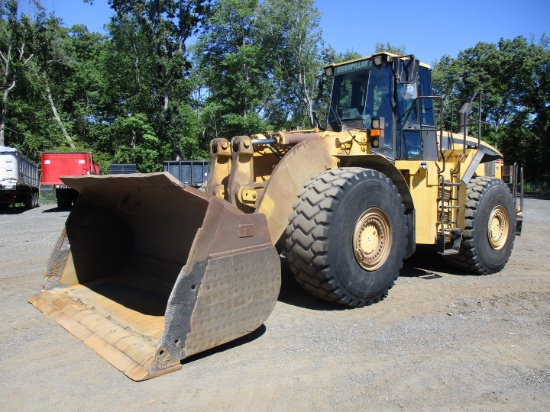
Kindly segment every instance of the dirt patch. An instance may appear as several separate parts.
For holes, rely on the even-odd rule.
[[[58,325],[27,303],[28,296],[40,291],[45,265],[68,214],[51,206],[0,213],[0,309],[2,316],[0,327],[0,395],[3,400],[1,409],[6,411],[79,410],[265,410],[272,411],[303,410],[549,410],[550,399],[550,201],[536,199],[526,199],[523,235],[517,238],[511,260],[502,272],[489,276],[470,276],[446,267],[429,248],[421,250],[406,263],[404,272],[383,302],[361,309],[343,309],[320,301],[302,291],[285,267],[283,271],[283,287],[274,311],[263,327],[246,337],[186,361],[181,371],[140,383],[132,382]]]

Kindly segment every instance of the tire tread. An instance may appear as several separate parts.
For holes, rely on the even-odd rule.
[[[395,276],[381,293],[368,299],[359,299],[348,295],[339,285],[327,262],[327,255],[328,229],[326,223],[334,212],[334,208],[340,201],[338,195],[363,173],[372,177],[376,174],[380,179],[380,175],[398,193],[392,181],[384,175],[371,169],[353,168],[330,169],[310,181],[299,195],[289,220],[289,224],[285,233],[285,246],[291,269],[297,282],[308,292],[322,299],[352,307],[360,307],[378,302],[385,297],[397,278],[402,267],[402,262]]]
[[[465,217],[465,225],[462,236],[463,238],[459,253],[455,255],[444,256],[446,263],[455,268],[480,275],[486,275],[498,272],[501,269],[492,269],[483,264],[482,260],[478,251],[478,247],[476,243],[474,225],[476,216],[476,212],[484,195],[490,188],[503,183],[498,179],[492,177],[480,176],[471,180],[467,187],[467,194],[466,205],[464,213]],[[508,261],[509,255],[505,260],[504,264]],[[516,230],[512,226],[509,230]],[[512,248],[514,239],[512,237]]]

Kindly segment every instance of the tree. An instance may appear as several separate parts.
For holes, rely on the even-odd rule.
[[[33,38],[36,27],[30,15],[19,12],[19,0],[1,0],[0,5],[0,67],[2,78],[2,97],[0,113],[0,146],[5,146],[5,134],[9,97],[10,92],[13,90],[19,77],[28,66],[34,54],[29,46]],[[38,1],[34,1],[33,4],[39,11],[42,7]]]
[[[198,32],[202,21],[208,13],[210,0],[173,0],[169,1],[139,0],[108,0],[115,13],[109,26],[112,41],[107,45],[106,58],[103,62],[106,71],[109,75],[106,93],[111,103],[109,110],[112,118],[107,122],[112,123],[119,117],[145,116],[157,139],[158,144],[157,151],[158,158],[182,154],[197,155],[200,151],[189,151],[190,141],[197,138],[193,120],[188,118],[190,101],[191,86],[188,79],[190,66],[187,56],[186,41]]]
[[[36,54],[35,64],[31,65],[32,75],[38,82],[41,88],[44,99],[47,100],[53,116],[62,134],[70,148],[74,150],[76,147],[72,138],[59,112],[58,107],[60,103],[60,99],[54,99],[55,96],[52,90],[52,83],[56,90],[64,90],[61,86],[70,76],[69,72],[73,63],[72,56],[70,56],[70,45],[68,48],[68,34],[66,29],[60,27],[58,18],[50,18],[44,22],[36,32],[34,47]]]
[[[90,150],[94,148],[96,134],[95,129],[100,129],[102,120],[98,106],[103,93],[105,74],[100,64],[106,37],[97,33],[91,33],[82,25],[77,25],[68,29],[62,26],[58,18],[51,16],[42,21],[35,37],[34,48],[36,56],[30,70],[32,81],[35,85],[41,99],[46,105],[40,109],[49,112],[49,124],[36,127],[36,134],[41,137],[41,150]],[[20,98],[25,99],[24,93]]]
[[[525,166],[526,176],[538,179],[548,179],[550,175],[550,146],[550,73],[550,39],[545,35],[537,42],[519,36],[512,40],[502,39],[496,44],[478,43],[474,47],[460,52],[456,59],[445,56],[435,63],[433,71],[434,86],[437,92],[443,96],[447,102],[470,99],[477,92],[482,92],[488,96],[484,102],[481,120],[488,123],[483,129],[482,137],[495,144],[504,152],[507,162],[519,162]]]
[[[317,77],[323,64],[322,55],[322,33],[319,27],[320,15],[312,0],[299,0],[291,3],[280,0],[268,0],[261,2],[257,0],[222,0],[217,3],[204,35],[199,39],[195,55],[203,83],[196,87],[203,92],[201,116],[208,136],[214,138],[219,136],[230,137],[235,135],[256,133],[275,128],[310,127],[313,123],[312,97],[316,94]]]
[[[9,93],[10,116],[5,118],[4,124],[10,131],[10,144],[18,147],[35,160],[38,160],[38,152],[46,150],[89,149],[90,147],[79,132],[75,139],[76,125],[89,123],[86,120],[90,101],[87,89],[91,79],[99,77],[79,72],[82,59],[88,60],[96,54],[89,48],[100,43],[100,39],[93,36],[82,26],[76,26],[73,30],[62,27],[60,19],[46,15],[38,2],[34,2],[35,15],[16,13],[20,17],[22,24],[12,18],[12,32],[25,33],[24,45],[19,35],[19,50],[24,50],[29,56],[19,68],[12,80],[12,86],[6,88]],[[17,2],[6,2],[13,13]],[[4,104],[4,114],[8,105]],[[81,41],[87,37],[87,41]]]
[[[146,172],[157,171],[160,169],[159,148],[161,144],[153,129],[144,114],[138,114],[127,118],[123,117],[117,118],[109,131],[108,140],[111,144],[114,143],[114,147],[113,162],[120,163],[136,163],[139,172]]]
[[[268,102],[273,94],[273,83],[270,77],[270,69],[266,65],[266,54],[258,40],[258,28],[256,23],[261,6],[257,0],[221,0],[216,4],[212,15],[208,21],[206,31],[199,39],[196,50],[198,69],[203,80],[202,88],[208,92],[204,102],[205,107],[203,111],[206,134],[210,138],[221,136],[228,137],[243,134],[248,134],[265,130],[268,126],[263,118]],[[220,120],[216,124],[209,123],[214,120]]]
[[[316,80],[323,65],[321,51],[323,46],[322,31],[320,27],[320,13],[314,6],[314,0],[301,0],[290,2],[283,0],[265,0],[263,4],[258,24],[259,35],[263,50],[270,50],[264,58],[273,72],[273,78],[275,85],[275,91],[272,99],[266,110],[266,117],[278,125],[291,127],[296,125],[310,127],[315,124],[313,114],[313,100],[317,84]],[[304,117],[308,120],[304,125]]]

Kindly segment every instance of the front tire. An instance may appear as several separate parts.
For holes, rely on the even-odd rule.
[[[407,235],[407,222],[401,197],[392,182],[383,174],[374,170],[358,168],[340,168],[326,171],[313,178],[300,194],[285,234],[285,248],[292,272],[300,285],[307,291],[320,298],[352,307],[359,307],[377,302],[385,297],[401,270],[406,251]]]
[[[467,187],[467,197],[465,215],[465,229],[463,233],[463,238],[458,255],[445,256],[445,261],[454,267],[481,275],[491,274],[500,271],[506,264],[511,254],[515,237],[516,218],[514,202],[513,198],[505,184],[499,179],[487,177],[478,177],[471,180]]]

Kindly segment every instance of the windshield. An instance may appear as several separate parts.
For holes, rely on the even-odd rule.
[[[369,70],[364,72],[347,75],[339,76],[335,78],[332,100],[332,109],[329,115],[329,123],[347,121],[352,120],[363,119],[364,105],[366,98],[366,90],[368,82]]]
[[[328,130],[339,131],[353,129],[371,129],[373,119],[379,120],[381,134],[378,148],[372,148],[373,151],[391,158],[420,159],[424,155],[425,145],[422,134],[435,129],[433,101],[431,96],[431,81],[429,68],[416,66],[416,72],[409,76],[407,82],[401,82],[395,77],[394,66],[391,59],[383,59],[380,64],[374,64],[372,60],[364,60],[336,66],[334,72],[334,80],[328,117]]]
[[[394,124],[392,112],[392,88],[393,80],[391,64],[383,64],[379,66],[371,65],[371,61],[366,61],[361,68],[355,70],[347,68],[348,65],[342,66],[336,68],[330,109],[328,118],[328,122],[331,129],[336,131],[354,128],[370,129],[372,119],[379,119],[383,132],[380,143],[380,151],[386,152],[391,151],[393,144],[393,137]]]
[[[332,130],[340,130],[352,128],[364,128],[364,106],[366,98],[366,92],[370,70],[371,60],[363,61],[355,62],[336,67],[331,100],[331,105],[328,117],[328,123]]]

